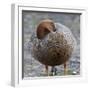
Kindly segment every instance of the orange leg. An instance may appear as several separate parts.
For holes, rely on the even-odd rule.
[[[45,67],[47,76],[49,76],[48,67],[46,64]]]
[[[64,64],[64,75],[67,75],[67,70],[66,61]]]

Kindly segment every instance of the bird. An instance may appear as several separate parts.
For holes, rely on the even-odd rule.
[[[76,43],[75,37],[73,35],[71,31],[68,27],[64,25],[59,22],[54,22],[53,20],[49,19],[44,19],[46,20],[41,20],[37,26],[36,29],[36,39],[34,40],[33,49],[32,47],[33,51],[33,57],[38,61],[44,65],[45,65],[45,68],[47,76],[49,76],[49,72],[48,67],[50,66],[52,67],[51,71],[53,74],[53,71],[55,76],[56,74],[57,68],[56,70],[55,66],[63,65],[64,67],[64,75],[68,74],[67,73],[67,63],[72,55],[72,53],[73,53],[75,49]]]

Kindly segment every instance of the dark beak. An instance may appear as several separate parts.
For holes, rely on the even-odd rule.
[[[54,30],[55,33],[56,29],[56,27]]]

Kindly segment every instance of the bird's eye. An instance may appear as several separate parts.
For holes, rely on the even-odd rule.
[[[46,28],[44,30],[44,35],[47,35],[50,31]]]
[[[46,28],[45,27],[44,32],[51,32]]]
[[[48,29],[46,28],[44,28],[44,31],[48,31]]]

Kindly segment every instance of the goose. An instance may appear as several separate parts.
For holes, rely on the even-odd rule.
[[[46,74],[49,76],[49,72],[48,67],[50,66],[52,67],[51,71],[53,75],[57,75],[56,74],[57,69],[54,67],[60,65],[64,65],[64,75],[68,74],[67,73],[67,63],[70,59],[70,56],[71,58],[73,52],[74,52],[76,44],[76,41],[70,29],[64,25],[60,23],[56,22],[53,22],[55,21],[48,19],[47,19],[40,21],[41,22],[37,25],[36,32],[36,39],[34,41],[32,50],[33,52],[33,57],[38,61],[44,65],[45,65]]]

